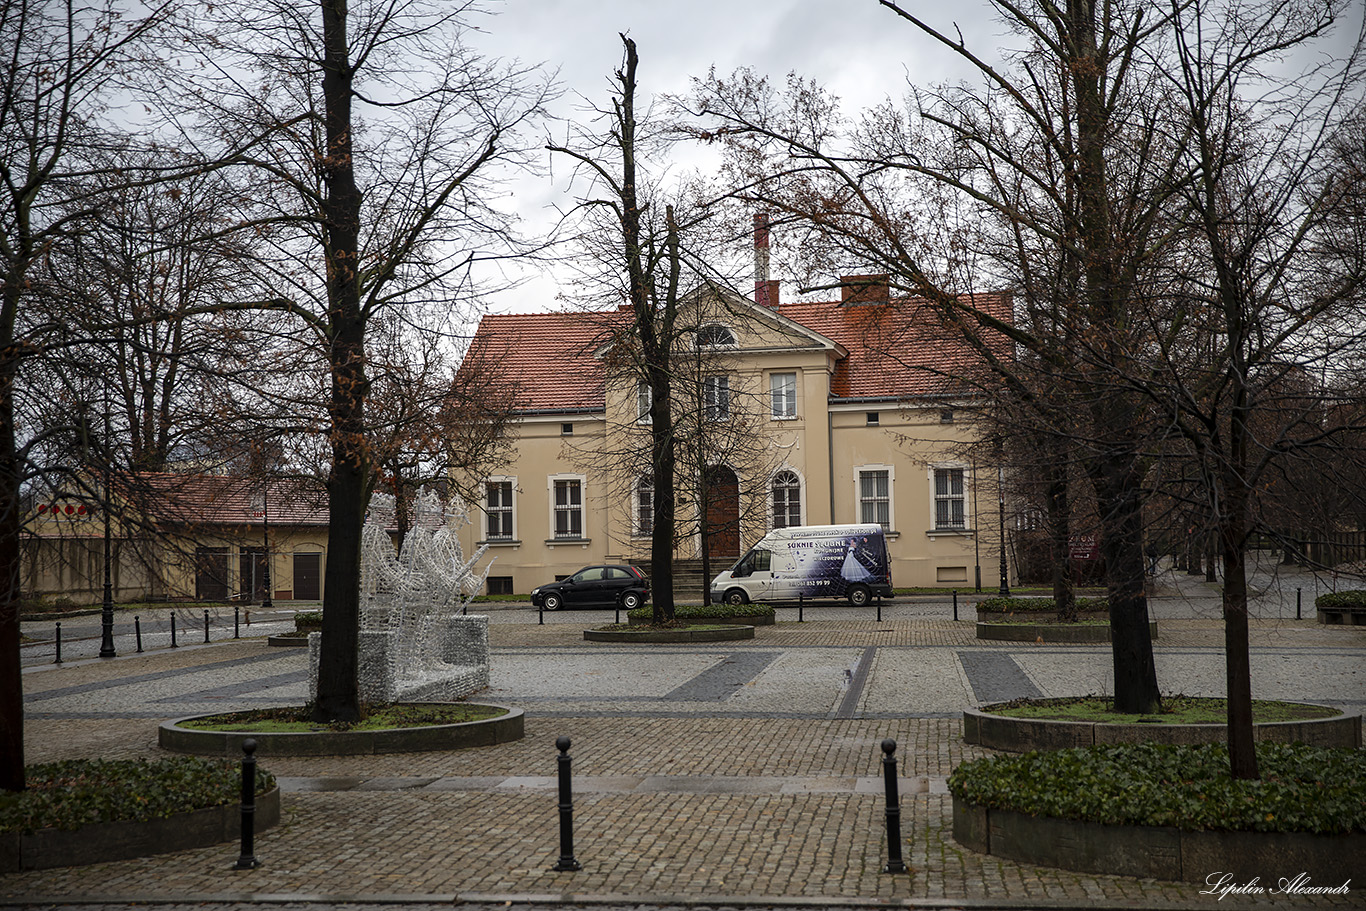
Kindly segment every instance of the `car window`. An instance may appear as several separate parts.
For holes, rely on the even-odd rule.
[[[597,581],[602,579],[603,567],[591,567],[583,570],[575,576],[575,580],[580,582],[589,581]]]
[[[614,567],[610,567],[606,569],[606,578],[613,580],[621,580],[631,578],[630,574],[622,569]]]

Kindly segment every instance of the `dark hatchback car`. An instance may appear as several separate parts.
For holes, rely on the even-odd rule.
[[[547,610],[557,610],[563,607],[618,606],[629,610],[641,606],[649,597],[649,580],[639,568],[627,565],[599,565],[584,567],[565,579],[539,586],[531,592],[531,601],[534,606],[542,606]]]

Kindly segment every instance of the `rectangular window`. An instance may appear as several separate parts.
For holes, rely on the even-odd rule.
[[[796,373],[774,373],[770,375],[771,399],[771,414],[774,419],[791,419],[796,417],[797,395]]]
[[[647,477],[641,479],[636,486],[636,534],[640,536],[647,536],[653,534],[654,520],[654,497],[653,480]]]
[[[870,524],[880,524],[886,529],[890,529],[890,483],[889,472],[885,470],[859,471],[860,522]]]
[[[514,577],[510,576],[489,576],[487,579],[487,593],[490,595],[510,595],[514,594]]]
[[[646,381],[638,381],[636,397],[637,403],[637,423],[651,424],[652,390]]]
[[[704,381],[704,410],[707,421],[723,421],[729,419],[730,415],[729,376],[707,376]]]
[[[562,435],[567,436],[573,435],[573,423],[562,423],[562,427],[561,431]]]
[[[581,538],[583,533],[583,519],[582,486],[580,480],[554,480],[554,538]]]
[[[486,539],[491,540],[511,540],[513,536],[513,486],[511,481],[488,481],[486,485],[486,496],[485,511],[487,519],[486,528]]]
[[[880,421],[879,418],[879,412],[866,412],[866,426],[879,426]]]
[[[934,472],[935,512],[935,529],[962,529],[966,527],[964,485],[964,470],[960,468],[936,468]]]

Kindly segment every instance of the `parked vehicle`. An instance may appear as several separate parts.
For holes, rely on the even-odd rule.
[[[532,590],[531,599],[533,605],[554,611],[563,607],[618,606],[630,610],[642,605],[649,599],[650,581],[639,568],[628,565],[598,565],[584,567],[565,579],[543,585]]]
[[[874,595],[890,597],[893,593],[885,534],[880,524],[861,525],[800,526],[772,530],[730,568],[717,575],[711,584],[711,599],[732,604],[763,601],[796,600],[800,598],[845,598],[854,606],[866,606]]]

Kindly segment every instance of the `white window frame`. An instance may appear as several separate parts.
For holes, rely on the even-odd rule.
[[[798,513],[797,522],[782,527],[790,527],[803,524],[805,520],[806,499],[806,480],[803,474],[794,468],[785,465],[773,473],[769,479],[768,494],[768,506],[767,517],[770,531],[778,527],[774,521],[777,504],[777,499],[775,495],[775,483],[779,475],[785,473],[790,474],[797,479],[796,491],[798,499]]]
[[[896,530],[895,519],[896,515],[895,500],[895,468],[889,464],[866,464],[853,467],[855,521],[860,524],[883,524],[884,529],[889,532]],[[864,519],[864,500],[862,490],[863,475],[879,472],[887,475],[887,520],[886,524]]]
[[[797,373],[793,371],[776,371],[769,374],[770,384],[770,415],[773,420],[794,420],[798,417],[797,404]],[[783,382],[783,388],[779,387],[780,378]]]
[[[729,374],[712,374],[704,377],[703,388],[703,402],[704,416],[707,421],[722,422],[729,420],[732,414],[730,405],[731,399],[730,378]],[[724,389],[724,396],[720,393]]]
[[[928,467],[928,476],[930,507],[930,527],[933,532],[952,533],[968,532],[972,529],[970,486],[973,482],[971,470],[967,463],[955,462],[934,463]],[[939,502],[957,500],[962,502],[962,525],[941,525],[939,521]],[[960,471],[962,480],[960,496],[956,496],[952,494],[940,495],[937,474],[942,471]]]
[[[651,414],[652,402],[652,388],[646,380],[638,380],[636,388],[636,407],[637,413],[636,424],[652,424]]]
[[[653,485],[648,475],[639,475],[632,487],[631,506],[632,511],[631,520],[632,536],[637,537],[652,537],[655,518],[655,509]],[[647,490],[649,494],[649,506],[650,524],[648,529],[642,521],[643,512],[646,501],[643,495]]]
[[[548,538],[552,541],[576,541],[588,538],[588,522],[586,476],[579,474],[556,474],[548,476]],[[575,536],[557,534],[558,525],[557,520],[559,513],[573,511],[567,507],[562,509],[556,503],[556,486],[558,482],[578,482],[579,500],[577,507],[579,518],[579,534]]]
[[[485,494],[481,505],[484,515],[483,540],[491,542],[508,542],[517,540],[517,478],[513,476],[491,476],[485,479]],[[488,484],[508,484],[509,496],[509,501],[506,507],[500,507],[499,512],[506,511],[508,515],[510,532],[507,536],[492,537],[488,534],[489,526]]]

